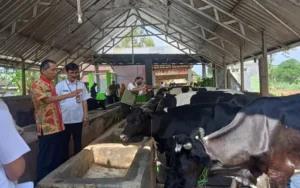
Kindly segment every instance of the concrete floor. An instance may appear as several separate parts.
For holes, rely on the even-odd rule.
[[[205,186],[205,188],[228,188],[224,186],[225,187],[221,186]],[[157,183],[156,188],[164,188],[164,184],[158,184]]]

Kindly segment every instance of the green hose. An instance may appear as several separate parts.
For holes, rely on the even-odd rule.
[[[208,180],[207,177],[207,170],[205,167],[202,173],[199,178],[199,179],[197,183],[197,187],[198,187],[202,186],[206,184]]]

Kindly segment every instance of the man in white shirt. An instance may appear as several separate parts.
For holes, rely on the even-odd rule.
[[[22,135],[24,133],[24,129],[16,125],[16,123],[14,119],[13,118],[13,122],[16,129],[19,133],[20,134]],[[7,106],[4,101],[0,98],[0,109],[3,109],[9,111],[9,110]]]
[[[0,111],[1,122],[0,131],[0,188],[15,188],[18,186],[13,182],[17,182],[24,172],[25,168],[25,161],[23,157],[24,154],[30,151],[29,147],[18,133],[14,126],[13,119],[11,115],[7,109],[1,108]],[[0,101],[0,105],[7,108],[6,104],[2,101]],[[33,183],[29,183],[26,187],[33,188]]]
[[[135,102],[137,95],[142,96],[140,95],[144,95],[148,92],[145,91],[146,87],[146,85],[139,87],[141,86],[143,82],[143,78],[141,77],[136,77],[135,82],[129,83],[124,91],[121,101],[121,106],[123,114],[123,118],[127,118],[126,117],[130,112]]]
[[[183,86],[181,89],[182,93],[176,95],[176,99],[177,103],[176,106],[180,106],[188,104],[190,104],[191,97],[197,93],[193,91],[189,92],[189,90],[190,90],[188,86]]]
[[[88,124],[88,111],[87,100],[89,97],[88,92],[83,82],[77,80],[79,73],[79,68],[77,64],[73,63],[69,63],[65,68],[67,76],[67,79],[60,82],[56,85],[56,91],[58,96],[70,93],[78,89],[82,89],[82,94],[78,97],[69,98],[61,101],[60,106],[62,114],[63,124],[64,122],[66,132],[65,155],[66,155],[64,160],[67,160],[69,155],[68,149],[71,133],[74,141],[74,155],[75,155],[82,150],[81,142],[82,132],[82,127]]]

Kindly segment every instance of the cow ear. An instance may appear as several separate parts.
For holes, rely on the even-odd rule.
[[[203,139],[204,135],[205,137],[205,132],[203,128],[200,127],[196,129],[191,132],[190,137],[193,139],[195,139],[200,140],[198,139]]]
[[[188,143],[183,144],[184,149],[189,150],[193,149],[191,148],[193,147],[191,142],[186,142]]]
[[[211,169],[212,162],[208,154],[205,153],[203,157],[202,155],[201,162],[205,168],[209,169],[210,167]]]
[[[143,112],[146,113],[151,113],[152,111],[148,108],[143,108]]]

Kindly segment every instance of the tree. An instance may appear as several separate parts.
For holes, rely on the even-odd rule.
[[[22,71],[20,70],[13,70],[12,74],[9,75],[9,82],[8,84],[15,86],[18,88],[17,91],[17,95],[21,95],[23,90],[22,85]],[[37,71],[25,71],[25,76],[26,90],[26,94],[29,94],[30,92],[31,85],[34,80],[38,79],[39,75],[39,72]]]
[[[211,67],[207,66],[207,76],[213,76],[213,69]]]
[[[9,86],[13,85],[11,84],[15,73],[13,69],[4,69],[4,68],[0,70],[0,80],[2,85],[4,85],[3,90],[2,92],[1,90],[2,95],[0,96],[4,96],[7,91],[9,87]]]
[[[195,84],[196,83],[201,80],[201,77],[194,71],[192,71],[192,76],[193,74],[192,80]]]
[[[1,82],[5,85],[4,87],[4,91],[2,92],[2,96],[4,96],[9,86],[13,86],[17,87],[17,90],[16,95],[22,95],[23,88],[22,87],[22,71],[19,69],[3,69],[0,73],[0,79],[4,82]],[[26,89],[26,93],[27,95],[30,94],[30,89],[33,81],[37,80],[39,78],[40,74],[40,72],[38,71],[25,71],[25,77]],[[64,75],[58,75],[58,81],[60,81],[66,79],[66,76]]]
[[[145,47],[153,47],[156,45],[151,37],[134,37],[133,40],[133,46],[138,48]],[[132,46],[132,38],[130,37],[126,37],[128,38],[124,38],[116,47],[117,48],[131,48]],[[146,33],[144,29],[137,27],[139,28],[134,29],[133,32],[133,36],[146,35]],[[131,36],[131,32],[129,32],[127,36]]]
[[[300,80],[300,62],[295,59],[292,58],[283,62],[275,68],[273,68],[274,77],[275,81],[283,82],[290,83],[288,84],[298,83]]]

